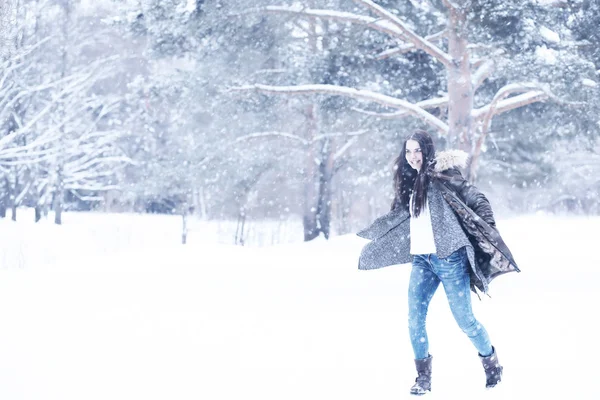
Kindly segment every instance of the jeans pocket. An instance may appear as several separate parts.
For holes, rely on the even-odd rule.
[[[462,247],[455,251],[447,257],[441,260],[448,264],[455,265],[463,262],[466,256],[466,252],[465,247]]]

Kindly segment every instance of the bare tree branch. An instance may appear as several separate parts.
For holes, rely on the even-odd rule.
[[[101,196],[84,196],[77,192],[77,190],[70,190],[70,194],[71,193],[75,196],[82,201],[101,201],[105,200],[105,198]],[[106,187],[102,190],[120,190],[123,188],[117,187],[116,186],[112,188],[110,187]]]
[[[362,109],[355,107],[350,108],[355,111],[363,114],[385,119],[392,119],[401,118],[410,114],[406,111],[402,110],[392,113],[381,113]],[[419,102],[414,105],[424,109],[433,109],[440,108],[444,107],[448,105],[448,95],[443,97],[430,99]]]
[[[285,132],[259,132],[246,135],[240,137],[235,140],[234,143],[242,142],[250,139],[266,137],[279,137],[291,139],[298,141],[304,145],[308,145],[315,142],[328,138],[335,137],[339,137],[358,136],[368,132],[368,130],[359,130],[361,131],[347,132],[333,132],[319,135],[315,135],[311,140],[307,140],[299,136]]]
[[[14,0],[2,0],[0,3],[0,56],[9,55],[12,49],[10,43],[14,34],[13,27],[16,17],[16,9]]]
[[[480,108],[473,110],[472,115],[474,119],[480,119],[488,115],[494,116],[533,103],[548,100],[548,95],[543,90],[535,90],[523,94],[511,97],[511,98],[500,101],[494,106],[490,104]]]
[[[325,19],[351,23],[365,26],[403,40],[406,38],[400,29],[388,21],[352,13],[329,10],[313,9],[295,6],[266,6],[268,7],[251,9],[238,15],[250,13],[261,13],[286,14],[290,14],[307,17]]]
[[[476,91],[487,78],[494,72],[496,65],[494,61],[490,59],[486,59],[477,69],[473,74],[471,80],[474,91]]]
[[[0,150],[0,165],[15,165],[10,163],[19,161],[19,165],[28,163],[33,164],[32,157],[39,157],[40,161],[46,160],[47,156],[52,156],[60,152],[60,149],[52,148],[37,150],[40,146],[47,144],[56,139],[56,137],[52,137],[47,140],[46,136],[42,136],[26,146],[22,146],[5,149]],[[24,160],[27,162],[20,162]]]
[[[533,83],[525,83],[521,84],[510,84],[500,89],[490,104],[482,108],[473,111],[472,114],[475,120],[479,120],[480,124],[480,129],[479,136],[475,142],[473,148],[472,161],[470,167],[470,174],[471,180],[475,178],[481,150],[490,128],[493,116],[514,109],[530,104],[548,99],[549,95],[546,91],[537,89],[540,86]],[[526,91],[526,93],[506,99],[509,94]]]
[[[479,136],[473,146],[473,151],[472,162],[470,166],[470,174],[471,178],[475,177],[479,156],[481,152],[482,146],[488,134],[494,116],[510,110],[522,107],[526,105],[551,99],[559,103],[571,105],[578,105],[582,103],[571,103],[563,101],[550,92],[549,90],[534,82],[524,82],[506,85],[497,92],[490,104],[479,109],[473,110],[472,115],[474,119],[479,121],[480,125],[480,129]],[[525,93],[506,99],[510,94]]]
[[[349,140],[339,149],[333,154],[333,160],[335,161],[341,157],[353,144],[357,142],[358,138],[359,137],[354,137]]]
[[[406,40],[415,45],[415,47],[424,51],[439,61],[447,67],[452,66],[452,59],[449,55],[425,38],[417,34],[395,15],[370,0],[353,0],[357,3],[363,5],[373,12],[391,23],[401,31]]]
[[[411,43],[417,48],[426,52],[448,67],[451,63],[451,57],[425,38],[418,35],[413,31],[403,22],[393,15],[371,1],[367,0],[355,0],[383,18],[375,18],[352,13],[329,10],[313,9],[295,6],[269,6],[246,11],[246,13],[259,13],[263,12],[279,14],[287,13],[301,16],[326,19],[363,25],[387,34],[391,36]]]
[[[65,189],[70,190],[76,190],[97,191],[119,190],[123,188],[117,185],[104,185],[96,183],[82,183],[84,184],[79,184],[65,185]],[[86,199],[103,199],[99,197],[91,197],[87,196]]]
[[[468,44],[467,48],[471,53],[472,54],[477,51],[480,50],[492,51],[496,51],[500,50],[502,53],[503,51],[499,49],[499,43],[493,42],[491,43],[472,43]]]
[[[460,8],[460,6],[453,3],[452,1],[448,0],[442,0],[442,2],[444,5],[444,6],[453,11]]]
[[[313,137],[312,142],[315,142],[323,139],[335,137],[360,136],[370,131],[365,129],[366,130],[362,130],[351,132],[333,132],[324,134],[316,135]]]
[[[402,44],[401,46],[386,50],[380,53],[376,57],[376,59],[381,60],[385,59],[397,54],[401,54],[412,51],[418,48],[412,43]],[[443,39],[446,35],[446,29],[435,34],[430,35],[424,38],[430,42],[437,42]]]
[[[31,180],[27,182],[27,183],[22,189],[19,194],[15,197],[14,204],[21,204],[21,203],[26,195],[29,191],[31,186],[32,186],[33,181]]]
[[[334,85],[317,84],[313,85],[285,86],[273,86],[267,85],[255,84],[232,88],[232,90],[243,91],[256,91],[264,93],[279,94],[293,94],[300,95],[320,93],[344,96],[360,100],[369,101],[384,105],[393,108],[402,109],[422,120],[439,130],[443,134],[448,134],[448,125],[422,108],[405,100],[370,91]]]
[[[308,145],[309,141],[299,136],[292,134],[284,132],[257,132],[259,133],[254,133],[242,136],[235,139],[234,143],[242,142],[250,139],[266,137],[281,137],[295,140],[300,142],[304,145]]]
[[[492,117],[501,113],[532,103],[549,99],[561,104],[573,105],[578,106],[582,103],[567,102],[557,97],[546,88],[535,82],[524,82],[520,83],[515,83],[507,85],[498,90],[492,101],[486,106],[473,110],[472,117],[475,119],[483,119],[484,126],[489,127]],[[509,95],[524,92],[523,94],[506,99]]]
[[[91,79],[99,74],[97,73],[101,72],[105,62],[114,60],[116,56],[98,60],[90,65],[91,70],[78,72],[60,81],[68,84],[59,93],[55,94],[50,102],[33,118],[25,125],[5,136],[0,139],[0,148],[4,147],[21,135],[27,132],[40,120],[53,109],[56,104],[69,100],[69,96],[76,92],[80,92],[88,89],[95,84],[96,79]],[[13,104],[14,99],[4,107],[6,109],[9,105]]]

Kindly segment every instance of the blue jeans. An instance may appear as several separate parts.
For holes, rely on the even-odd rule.
[[[441,281],[442,282],[453,315],[461,330],[465,332],[478,351],[480,355],[485,356],[491,355],[493,351],[487,331],[475,318],[472,311],[470,289],[469,264],[465,246],[443,259],[439,258],[434,254],[415,255],[413,259],[409,287],[409,332],[415,359],[423,359],[429,356],[429,346],[426,328],[426,320],[428,308],[431,300]]]

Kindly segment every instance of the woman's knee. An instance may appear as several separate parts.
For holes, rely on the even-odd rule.
[[[477,336],[481,330],[482,329],[482,325],[473,317],[472,318],[464,319],[466,320],[457,321],[461,330],[470,337]]]

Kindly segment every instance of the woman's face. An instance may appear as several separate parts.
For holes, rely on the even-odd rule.
[[[410,166],[415,170],[420,171],[422,165],[423,159],[422,152],[420,146],[418,142],[414,140],[408,140],[406,143],[406,159]]]

